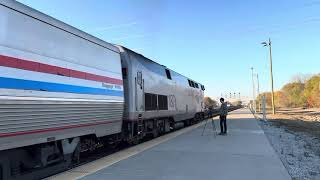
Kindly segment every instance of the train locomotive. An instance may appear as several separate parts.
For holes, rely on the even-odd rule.
[[[148,135],[155,137],[173,130],[190,124],[204,117],[204,107],[203,100],[205,87],[201,84],[145,57],[125,47],[111,44],[99,39],[62,22],[15,1],[9,0],[0,0],[0,136],[0,179],[33,179],[33,175],[28,176],[28,172],[38,171],[44,174],[49,173],[42,169],[55,166],[65,168],[75,161],[79,161],[80,153],[84,151],[92,151],[102,145],[108,145],[113,146],[122,141],[135,144]]]

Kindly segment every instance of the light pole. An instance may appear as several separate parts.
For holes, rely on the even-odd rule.
[[[259,81],[259,77],[257,72],[256,76],[257,80],[257,86],[258,100],[258,105],[259,103],[258,107],[260,113],[261,111],[261,105],[260,92]]]
[[[266,42],[262,42],[262,45],[264,45],[264,47],[267,46],[269,47],[269,51],[270,65],[270,69],[271,85],[271,95],[272,109],[272,113],[275,114],[275,110],[274,97],[274,91],[273,78],[273,74],[272,59],[272,47],[270,38],[269,37],[269,41],[268,43]]]
[[[256,109],[255,96],[255,91],[254,76],[254,70],[253,72],[254,68],[252,66],[251,68],[252,74],[252,78],[253,92],[253,97],[252,104],[253,102],[252,107],[254,111],[254,113],[256,113]]]

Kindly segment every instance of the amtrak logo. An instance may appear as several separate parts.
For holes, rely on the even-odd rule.
[[[113,89],[114,87],[115,86],[110,84],[104,83],[102,83],[102,87],[103,87],[107,89]]]
[[[170,107],[174,107],[175,105],[175,99],[174,95],[170,95],[169,98],[169,105]]]

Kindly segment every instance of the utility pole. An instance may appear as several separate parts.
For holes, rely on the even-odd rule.
[[[271,82],[271,86],[272,92],[271,90],[272,102],[272,113],[275,114],[275,110],[274,97],[274,88],[273,77],[273,73],[272,58],[272,47],[270,37],[269,40],[269,46],[270,62],[270,70]]]
[[[252,80],[253,90],[253,94],[252,107],[254,111],[254,113],[256,113],[256,109],[255,98],[255,91],[254,76],[254,70],[253,72],[254,68],[252,67],[251,66],[252,76]]]
[[[261,43],[265,46],[269,46],[269,50],[270,66],[270,70],[271,86],[271,95],[272,109],[272,113],[274,114],[276,113],[275,110],[274,96],[274,92],[273,77],[273,73],[272,58],[272,45],[271,40],[269,37],[269,41],[268,43],[266,42]]]
[[[258,111],[261,112],[261,105],[260,92],[259,81],[259,77],[257,72],[256,76],[257,78],[257,86],[258,100],[258,105],[259,103],[258,107]]]

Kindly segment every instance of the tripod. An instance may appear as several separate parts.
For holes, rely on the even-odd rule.
[[[212,129],[214,133],[214,137],[218,136],[217,135],[217,132],[215,124],[213,118],[211,118]],[[205,130],[207,125],[208,119],[206,119],[206,122],[203,129],[201,136],[203,136]]]

